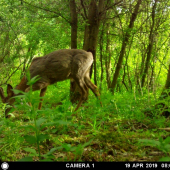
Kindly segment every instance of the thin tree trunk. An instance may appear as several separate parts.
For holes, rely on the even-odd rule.
[[[102,88],[103,74],[104,71],[103,66],[103,37],[105,25],[105,22],[103,22],[102,30],[100,36],[99,42],[100,46],[100,57],[101,71],[100,85],[99,89],[100,88],[101,89]]]
[[[76,7],[75,0],[70,0],[70,7],[71,21],[71,49],[77,49],[77,25],[78,21],[77,20],[77,16]]]
[[[170,65],[169,63],[169,68],[167,76],[166,83],[164,89],[165,90],[170,88]],[[170,96],[170,93],[169,94]]]
[[[133,39],[134,36],[133,36],[130,43],[127,55],[126,54],[126,59],[124,67],[124,73],[122,78],[122,82],[124,85],[127,91],[129,90],[129,88],[126,84],[125,78],[126,80],[126,75],[127,75],[129,82],[131,91],[132,89],[131,82],[128,70],[128,59],[130,51],[132,45]],[[127,71],[126,73],[126,69],[127,67]]]
[[[10,44],[8,44],[9,42],[9,31],[6,33],[6,37],[4,39],[3,49],[1,46],[2,52],[1,56],[3,57],[0,57],[0,63],[3,62],[6,56],[10,56]],[[3,41],[2,40],[2,42],[3,42]],[[5,47],[6,47],[6,48],[5,49]]]
[[[154,66],[155,65],[151,66],[151,76],[149,82],[149,86],[148,89],[149,87],[151,91],[153,91],[153,87],[154,77],[155,72],[154,74]]]
[[[150,32],[149,37],[149,44],[147,48],[147,57],[146,59],[144,71],[142,77],[141,87],[144,87],[146,75],[148,74],[148,70],[150,65],[150,61],[153,47],[154,37],[154,32],[155,20],[155,16],[156,8],[157,0],[155,0],[155,2],[152,9],[152,23]]]
[[[124,69],[123,67],[124,72],[122,80],[122,83],[125,87],[128,92],[128,88],[125,82],[126,73],[125,66],[124,64]]]
[[[108,90],[110,88],[111,84],[111,56],[110,41],[110,32],[109,34],[110,28],[110,23],[107,23],[106,26],[107,30],[106,37],[107,40],[106,45],[106,54],[105,59],[106,73],[106,78]],[[110,16],[110,13],[107,15]]]
[[[113,78],[113,80],[111,86],[111,90],[114,95],[115,86],[116,88],[117,81],[122,64],[123,60],[123,59],[125,52],[126,47],[128,42],[131,35],[131,31],[134,25],[134,23],[136,19],[138,13],[139,7],[141,3],[141,0],[138,0],[137,4],[136,5],[133,13],[132,14],[129,26],[128,25],[128,29],[125,34],[124,40],[123,40],[121,49],[118,61],[115,72]]]
[[[160,97],[159,96],[159,100],[163,100],[170,96],[170,65],[169,63],[169,68],[166,81],[165,85]],[[161,102],[157,104],[156,104],[155,108],[157,109],[161,109],[162,111],[161,115],[168,117],[170,114],[168,107],[169,107],[168,103],[166,102]]]
[[[71,21],[70,25],[71,23],[71,49],[77,49],[77,25],[78,21],[77,16],[76,5],[75,0],[70,0],[70,9]],[[72,103],[76,103],[80,98],[81,97],[81,93],[79,88],[76,83],[72,78],[70,81],[70,100]]]

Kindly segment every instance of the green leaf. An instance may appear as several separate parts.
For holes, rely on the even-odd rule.
[[[57,147],[56,146],[56,150],[62,150],[64,148],[61,146]]]
[[[62,143],[62,147],[67,151],[71,151],[70,150],[72,146],[69,144],[64,143],[63,145]]]
[[[163,143],[163,147],[167,153],[168,152],[170,151],[170,145],[168,144],[164,145]]]
[[[36,150],[31,148],[23,148],[23,150],[25,150],[27,152],[34,153],[32,154],[37,154]]]
[[[45,140],[45,139],[49,139],[49,138],[48,134],[41,134],[37,136],[38,141],[41,142]]]
[[[19,143],[20,142],[24,142],[24,138],[25,137],[21,136],[19,137],[18,138]]]
[[[41,124],[45,122],[47,120],[45,118],[41,118],[37,120],[36,119],[36,124],[37,128],[39,128]]]
[[[25,135],[24,138],[27,142],[31,144],[35,144],[37,142],[35,137],[31,135]]]
[[[50,155],[58,149],[56,148],[52,148],[49,152],[44,155]]]
[[[51,122],[43,124],[42,128],[43,127],[50,126],[53,126],[57,124],[54,122]]]
[[[32,85],[40,79],[39,75],[36,76],[32,78],[32,79],[27,82],[28,83],[26,84],[31,86]]]
[[[49,155],[45,154],[41,156],[45,158],[39,161],[44,161],[44,159],[52,160],[56,158],[55,157],[54,155]]]
[[[24,148],[25,151],[31,153],[28,155],[32,157],[33,156],[39,156],[37,153],[35,149],[29,148]]]
[[[35,132],[36,128],[34,126],[30,125],[26,125],[26,126],[17,127],[20,129],[33,129]]]
[[[13,89],[13,92],[16,94],[21,94],[19,93],[24,94],[25,94],[25,92],[15,89]],[[18,95],[14,97],[16,98],[19,97],[17,98],[22,98],[24,96],[22,95]]]
[[[71,152],[76,151],[78,147],[74,146],[73,145],[70,149]]]
[[[22,162],[30,161],[28,162],[33,161],[32,157],[26,157],[18,160],[16,161],[22,161],[20,162],[24,161]]]
[[[160,159],[159,160],[159,161],[166,162],[170,161],[170,157],[164,157]]]
[[[169,144],[170,142],[170,137],[168,137],[163,141],[165,144]]]
[[[146,145],[147,146],[159,146],[160,144],[160,142],[158,141],[146,139],[139,139],[138,141]]]
[[[48,126],[53,126],[57,124],[63,125],[67,125],[71,123],[66,121],[60,120],[57,121],[51,122],[43,124],[43,127]]]
[[[67,125],[71,123],[66,121],[60,120],[59,120],[54,122],[57,124],[57,123],[61,125]]]
[[[83,148],[89,145],[93,140],[92,138],[91,140],[87,142],[82,145]]]

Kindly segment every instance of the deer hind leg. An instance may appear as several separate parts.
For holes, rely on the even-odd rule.
[[[91,89],[93,93],[99,100],[102,100],[100,98],[100,94],[96,85],[93,84],[90,79],[89,76],[86,75],[84,78],[85,84],[86,82],[87,87]],[[102,102],[100,101],[100,104],[102,107]]]
[[[80,79],[75,79],[75,80],[81,91],[81,96],[78,104],[75,110],[73,111],[77,111],[79,107],[80,107],[84,100],[85,101],[87,98],[87,94],[88,96],[87,91],[87,87],[83,79],[79,80]]]
[[[40,95],[41,99],[40,97],[40,102],[38,108],[40,110],[41,110],[43,98],[42,97],[44,96],[47,89],[47,87],[46,87],[42,89],[41,88]]]

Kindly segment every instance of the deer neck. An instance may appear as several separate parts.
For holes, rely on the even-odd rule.
[[[25,75],[21,80],[21,82],[17,85],[15,89],[25,92],[25,89],[29,87],[29,85],[27,85],[27,80]]]

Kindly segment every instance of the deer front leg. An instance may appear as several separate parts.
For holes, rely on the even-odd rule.
[[[40,98],[41,96],[39,105],[38,109],[41,110],[43,98],[42,97],[44,96],[47,89],[47,87],[46,87],[42,89],[41,88],[40,94]]]

